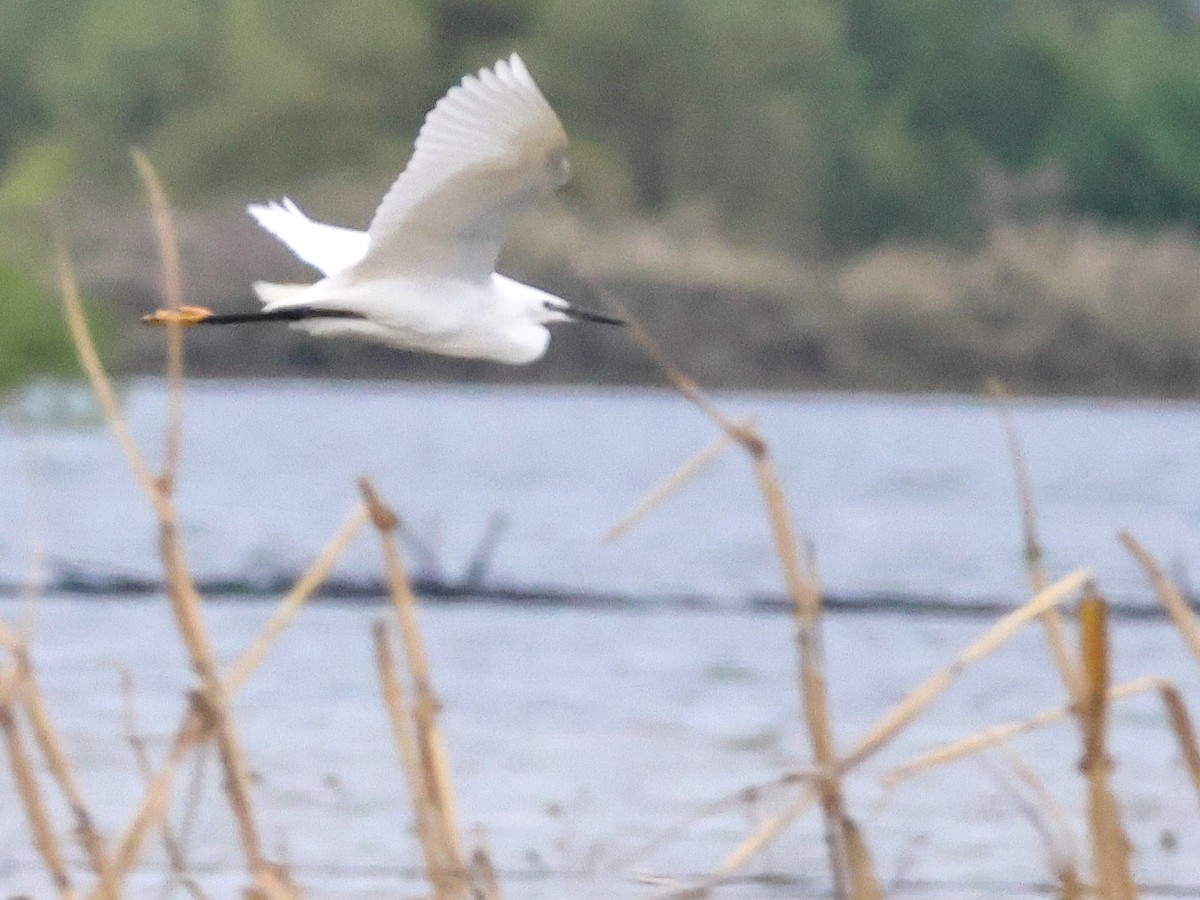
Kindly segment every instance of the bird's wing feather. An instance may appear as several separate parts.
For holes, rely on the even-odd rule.
[[[464,79],[438,102],[421,127],[409,164],[384,197],[369,227],[370,246],[354,273],[365,278],[401,272],[484,280],[492,273],[505,234],[513,216],[543,194],[563,184],[569,175],[566,135],[558,119],[517,54]]]
[[[309,218],[287,197],[280,202],[274,202],[264,205],[249,205],[247,210],[263,228],[281,241],[300,259],[329,276],[349,268],[361,260],[367,251],[369,240],[366,232],[320,223]]]

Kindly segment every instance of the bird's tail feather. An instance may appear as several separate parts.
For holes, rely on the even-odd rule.
[[[295,305],[301,295],[312,286],[308,284],[297,284],[275,283],[260,281],[253,284],[254,291],[266,309],[282,306]]]

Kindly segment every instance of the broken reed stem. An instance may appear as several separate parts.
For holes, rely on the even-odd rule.
[[[880,750],[917,716],[969,666],[987,656],[1045,610],[1062,602],[1090,581],[1091,575],[1087,570],[1081,570],[1064,577],[1037,594],[1021,607],[1001,618],[959,654],[951,663],[928,678],[885,713],[872,729],[859,740],[847,755],[836,761],[837,768],[844,773],[861,764]],[[797,815],[808,807],[808,802],[798,804],[764,822],[756,832],[726,858],[715,873],[724,878],[745,863],[753,853],[747,853],[747,847],[756,852],[785,828]]]
[[[385,622],[377,621],[373,627],[376,660],[383,701],[388,713],[394,743],[408,784],[416,822],[416,829],[425,860],[426,874],[437,900],[453,896],[453,860],[447,857],[448,848],[437,824],[438,812],[426,778],[411,712],[405,701],[402,685],[397,678]]]
[[[802,574],[784,497],[763,443],[759,453],[752,453],[752,463],[769,519],[776,551],[793,604],[802,706],[815,764],[826,775],[817,785],[826,824],[835,897],[874,898],[882,896],[866,847],[857,828],[845,811],[839,775],[834,767],[835,754],[824,670],[824,655],[820,640],[821,598],[812,580]]]
[[[166,194],[154,168],[143,152],[134,147],[131,154],[149,202],[161,268],[161,288],[166,308],[177,311],[182,304],[182,276],[177,234]],[[173,485],[177,473],[182,443],[183,393],[183,326],[174,318],[167,323],[167,352],[166,375],[168,390],[167,420],[164,432],[164,446],[161,479],[168,486]]]
[[[835,896],[872,899],[883,895],[859,829],[846,813],[840,781],[841,771],[836,765],[820,635],[821,597],[812,578],[803,574],[797,554],[795,537],[780,484],[770,460],[768,446],[750,423],[736,422],[725,415],[692,378],[675,365],[651,335],[627,312],[616,298],[609,295],[607,300],[618,308],[629,325],[630,336],[646,351],[677,391],[710,419],[726,437],[742,446],[750,457],[768,517],[775,548],[789,593],[793,600],[802,709],[816,766],[824,775],[818,782],[818,791],[825,818]]]
[[[1200,801],[1200,747],[1198,747],[1196,733],[1187,709],[1177,688],[1173,684],[1166,683],[1159,685],[1158,690],[1179,745],[1183,759],[1199,801]]]
[[[629,313],[618,300],[592,279],[593,289],[603,294],[627,321],[631,338],[648,353],[675,389],[704,414],[730,439],[743,447],[749,455],[767,513],[775,548],[794,607],[801,699],[814,759],[823,776],[818,782],[818,791],[825,818],[835,896],[872,899],[883,896],[865,844],[857,827],[845,811],[840,781],[841,770],[836,766],[820,636],[821,598],[814,582],[801,571],[795,538],[779,482],[770,461],[767,444],[749,423],[736,422],[725,415],[693,379],[676,366],[650,334]]]
[[[1155,558],[1127,531],[1120,531],[1117,537],[1143,569],[1151,583],[1160,602],[1194,656],[1200,662],[1200,620],[1180,592],[1165,574]],[[1193,785],[1200,799],[1200,751],[1197,747],[1196,735],[1186,708],[1176,688],[1165,682],[1159,690]]]
[[[1091,839],[1093,872],[1101,897],[1107,900],[1135,900],[1137,893],[1129,867],[1129,846],[1121,825],[1117,804],[1109,783],[1110,759],[1107,754],[1106,739],[1108,708],[1109,654],[1107,627],[1107,604],[1090,588],[1078,608],[1085,691],[1081,714],[1084,754],[1080,767],[1088,781],[1088,819]]]
[[[28,688],[19,671],[11,672],[0,686],[0,732],[7,752],[14,781],[32,834],[35,847],[50,874],[59,897],[68,900],[75,896],[54,831],[42,799],[40,789],[13,710],[15,696]]]
[[[1043,550],[1038,534],[1036,512],[1024,450],[1011,408],[1009,395],[1000,380],[992,379],[988,381],[988,389],[995,401],[1005,432],[1020,507],[1025,551],[1024,558],[1031,590],[1036,593],[1044,589],[1047,583]],[[1069,649],[1064,622],[1056,609],[1050,609],[1040,618],[1055,665],[1069,696],[1077,703],[1081,698],[1082,682],[1078,667]]]
[[[1122,530],[1118,534],[1118,539],[1141,566],[1151,583],[1160,602],[1188,645],[1193,655],[1200,661],[1200,619],[1190,607],[1181,593],[1164,573],[1157,561],[1133,536],[1130,532]]]
[[[413,687],[417,742],[426,785],[435,811],[434,821],[454,872],[460,875],[464,869],[447,753],[437,717],[440,706],[433,692],[427,657],[416,619],[417,600],[412,591],[395,538],[398,517],[381,500],[369,480],[364,477],[358,480],[359,487],[379,536],[391,598],[405,651],[405,655]]]
[[[695,477],[723,451],[735,443],[729,433],[722,431],[712,442],[678,467],[648,492],[619,520],[605,533],[602,539],[605,543],[615,542],[642,520],[660,503],[683,485]],[[748,428],[754,427],[750,419],[738,423],[739,427]]]
[[[905,698],[893,707],[840,763],[845,770],[855,767],[877,752],[942,692],[969,666],[985,657],[1011,638],[1026,624],[1078,592],[1092,578],[1088,570],[1079,570],[1060,579],[1036,594],[1021,607],[1005,615],[985,631],[983,635],[958,654],[946,667],[930,676]]]
[[[147,835],[165,816],[176,771],[191,750],[206,740],[209,734],[207,724],[194,706],[189,706],[177,731],[166,760],[148,783],[136,810],[117,845],[114,862],[115,882],[117,887],[137,861]],[[337,559],[364,523],[364,508],[360,505],[341,527],[289,593],[281,601],[260,632],[230,667],[225,680],[225,692],[230,698],[237,693],[269,650],[273,642],[299,611],[303,604],[330,572]],[[101,900],[105,895],[94,892],[91,900]]]
[[[81,789],[48,714],[38,684],[27,646],[21,640],[13,650],[17,674],[22,683],[21,700],[36,743],[46,764],[67,802],[74,818],[76,831],[84,848],[93,872],[103,880],[110,865],[104,842],[94,825],[94,821],[83,798]]]
[[[890,791],[903,782],[925,771],[966,757],[1003,744],[1014,737],[1059,723],[1076,713],[1077,707],[1070,703],[1042,711],[1024,720],[990,727],[958,740],[944,744],[887,771],[881,777],[881,785]],[[1144,676],[1112,688],[1108,694],[1110,702],[1150,691],[1160,690],[1168,683],[1158,676]]]

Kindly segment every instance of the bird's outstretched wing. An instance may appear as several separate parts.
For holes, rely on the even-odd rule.
[[[246,208],[262,227],[291,249],[297,257],[328,276],[349,268],[359,261],[366,253],[369,242],[368,233],[317,222],[309,218],[287,197],[280,202],[274,202],[264,205],[251,205]]]
[[[561,124],[517,54],[465,79],[438,102],[420,129],[409,164],[383,199],[369,227],[370,249],[350,275],[370,278],[399,272],[484,280],[493,272],[503,238],[514,215],[541,195],[565,183],[569,175],[566,136]]]

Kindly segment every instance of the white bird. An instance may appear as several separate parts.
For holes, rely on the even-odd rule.
[[[198,306],[159,311],[143,319],[146,323],[219,324],[281,320],[316,335],[360,337],[411,350],[519,364],[532,362],[544,354],[550,337],[546,324],[573,319],[623,325],[620,320],[573,307],[563,299],[494,272],[501,245],[515,215],[566,182],[570,172],[564,128],[516,53],[464,79],[439,100],[423,122],[409,163],[382,200],[366,232],[311,221],[291,200],[247,207],[258,223],[325,276],[310,286],[258,282],[253,286],[264,306],[261,312],[219,315]]]

